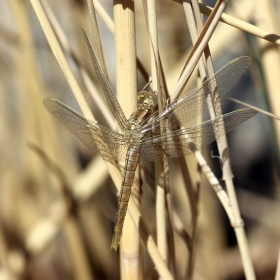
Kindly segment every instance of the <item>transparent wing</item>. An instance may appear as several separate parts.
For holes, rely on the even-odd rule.
[[[145,138],[143,139],[141,149],[143,155],[149,160],[153,161],[162,159],[165,154],[168,157],[178,157],[188,155],[200,150],[215,140],[214,126],[215,126],[216,134],[218,138],[234,129],[242,123],[257,114],[257,111],[250,109],[241,109],[216,118],[216,119],[204,122],[201,124],[178,130],[161,135]],[[223,120],[225,129],[226,130],[220,128]]]
[[[207,105],[206,100],[208,94],[212,93],[212,88],[216,85],[215,91],[218,91],[220,95],[227,93],[233,86],[245,70],[249,65],[251,60],[249,57],[243,56],[231,61],[218,71],[211,77],[207,80],[199,87],[188,93],[181,98],[164,107],[160,110],[151,115],[141,129],[143,133],[149,130],[154,129],[159,127],[161,121],[168,118],[168,129],[177,129],[181,126],[201,115]]]
[[[88,120],[80,114],[61,102],[52,98],[48,98],[43,101],[44,105],[49,112],[61,123],[68,129],[78,138],[91,150],[99,150],[103,158],[107,161],[114,164],[116,160],[123,161],[125,158],[127,147],[123,139],[123,135],[115,132],[109,129],[98,124],[96,124]]]
[[[124,132],[127,126],[127,120],[119,103],[112,89],[110,84],[99,63],[97,59],[90,41],[87,34],[86,33],[84,29],[83,32],[86,42],[88,46],[92,61],[95,70],[100,83],[101,83],[106,100],[109,107],[117,121],[120,127]]]

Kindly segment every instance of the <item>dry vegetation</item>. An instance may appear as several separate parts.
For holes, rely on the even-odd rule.
[[[55,97],[91,118],[108,127],[116,127],[112,114],[106,106],[81,29],[88,31],[100,60],[118,97],[127,117],[136,109],[136,92],[142,89],[148,78],[144,71],[136,71],[135,54],[153,78],[153,90],[178,95],[183,87],[177,83],[184,66],[188,62],[182,78],[184,83],[204,50],[203,58],[207,57],[207,68],[211,55],[216,71],[235,57],[251,56],[251,65],[228,95],[280,116],[280,82],[279,35],[280,1],[247,0],[229,1],[225,13],[221,19],[224,23],[217,24],[226,1],[208,1],[207,5],[217,6],[216,16],[195,44],[195,34],[203,28],[198,17],[196,1],[185,1],[184,5],[174,1],[157,1],[155,10],[151,0],[144,10],[142,1],[135,1],[134,13],[130,11],[134,4],[129,1],[114,1],[94,1],[101,43],[94,22],[94,14],[88,4],[92,1],[2,0],[0,4],[0,72],[1,101],[0,118],[1,164],[0,177],[0,279],[147,279],[189,279],[246,279],[269,279],[280,279],[280,272],[276,273],[279,250],[279,171],[280,123],[270,117],[259,114],[229,134],[228,141],[231,160],[221,168],[216,142],[202,151],[217,180],[207,171],[208,180],[193,155],[180,159],[172,159],[162,165],[142,159],[133,192],[136,198],[130,205],[123,242],[117,253],[110,249],[117,207],[116,187],[120,187],[121,173],[109,164],[104,162],[99,154],[90,151],[45,110],[42,101],[47,96]],[[224,98],[222,104],[224,113],[243,107]],[[194,71],[183,93],[197,86],[198,70]],[[52,36],[44,11],[59,40],[58,44]],[[159,75],[159,53],[164,75]],[[239,210],[245,223],[245,236],[239,215]],[[231,165],[234,176],[234,188],[229,173]],[[111,20],[115,17],[115,36]],[[170,169],[162,176],[163,166]],[[235,203],[235,190],[240,210]],[[224,188],[217,191],[217,182]],[[145,21],[148,17],[150,34]],[[73,72],[67,68],[66,58]],[[227,206],[228,193],[231,207]],[[198,67],[202,77],[203,67]],[[216,191],[209,184],[216,185]]]

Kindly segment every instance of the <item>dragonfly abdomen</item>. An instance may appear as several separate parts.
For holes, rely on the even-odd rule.
[[[140,146],[131,145],[128,149],[126,156],[124,172],[120,195],[119,198],[119,204],[117,214],[116,224],[114,230],[114,234],[111,245],[111,249],[117,250],[119,245],[122,234],[123,225],[127,210],[127,208],[135,175],[135,171],[137,167],[139,161],[140,155]]]

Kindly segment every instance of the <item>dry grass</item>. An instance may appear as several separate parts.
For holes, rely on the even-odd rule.
[[[279,1],[231,1],[222,15],[226,1],[217,1],[214,11],[204,26],[199,18],[199,10],[209,15],[210,9],[193,1],[157,1],[135,2],[134,13],[130,1],[115,1],[115,8],[110,1],[102,1],[101,5],[94,0],[95,12],[90,1],[29,1],[0,1],[1,42],[0,47],[1,126],[0,213],[0,279],[158,279],[203,279],[244,279],[245,273],[247,279],[263,279],[279,279],[279,267],[276,275],[279,251],[279,166],[280,128],[279,121],[260,114],[231,133],[228,138],[231,161],[221,168],[219,159],[210,155],[211,149],[215,155],[226,149],[225,143],[216,150],[216,144],[203,151],[206,161],[199,154],[155,164],[142,159],[134,186],[140,189],[133,192],[136,198],[129,203],[128,216],[131,221],[126,227],[119,255],[110,249],[117,206],[116,187],[120,188],[122,168],[103,161],[100,155],[89,151],[45,110],[41,101],[48,96],[53,96],[79,111],[87,117],[115,130],[117,125],[107,106],[93,68],[81,29],[88,30],[95,52],[118,97],[127,117],[136,109],[136,93],[143,88],[148,76],[140,66],[140,61],[152,78],[152,89],[158,93],[161,103],[172,100],[196,87],[197,65],[202,79],[213,71],[211,64],[213,58],[216,71],[235,57],[246,55],[252,58],[251,65],[228,95],[279,116],[280,61],[279,56]],[[223,99],[222,103],[223,113],[239,108],[236,103]],[[114,27],[102,8],[115,20],[115,35],[111,33]],[[241,224],[241,216],[245,223],[245,232]],[[128,6],[123,10],[121,3]]]

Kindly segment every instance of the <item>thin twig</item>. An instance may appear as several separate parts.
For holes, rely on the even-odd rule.
[[[59,22],[50,8],[48,2],[44,0],[41,0],[43,6],[53,28],[59,42],[67,53],[73,58],[77,65],[80,71],[81,75],[88,90],[97,106],[106,118],[105,118],[108,124],[111,128],[115,128],[115,121],[110,110],[98,93],[96,88],[79,58],[69,43],[66,35],[61,27]]]
[[[228,97],[226,98],[232,101],[245,106],[249,108],[251,108],[263,114],[273,118],[277,120],[280,120],[280,117],[267,111],[261,109],[248,103],[235,99],[235,98]]]
[[[30,0],[31,5],[32,5],[38,19],[50,46],[55,57],[60,66],[67,81],[72,91],[75,96],[80,107],[85,117],[88,119],[94,120],[93,114],[92,114],[90,109],[86,102],[83,94],[76,80],[72,71],[60,46],[50,24],[43,9],[39,0]]]
[[[218,0],[212,12],[204,26],[204,27],[197,40],[190,54],[187,62],[185,68],[171,95],[171,101],[175,100],[179,97],[183,90],[201,55],[209,41],[219,21],[220,16],[225,8],[228,1]]]
[[[270,31],[267,31],[249,23],[231,16],[225,13],[222,13],[220,20],[222,22],[237,28],[243,31],[251,34],[260,38],[268,41],[274,44],[280,45],[280,36]],[[208,16],[210,15],[213,9],[213,8],[210,7],[202,3],[199,3],[199,8],[201,13]],[[173,1],[178,3],[182,3],[184,1],[178,0],[173,0]]]

